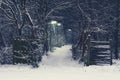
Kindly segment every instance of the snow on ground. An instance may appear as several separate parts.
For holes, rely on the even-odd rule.
[[[24,65],[8,65],[0,66],[0,80],[120,80],[120,76],[119,78],[120,72],[120,61],[114,61],[114,65],[112,66],[107,65],[105,66],[93,66],[85,67],[79,64],[71,59],[71,53],[69,49],[72,47],[68,45],[66,45],[61,48],[56,48],[56,49],[53,53],[49,53],[49,56],[44,56],[42,63],[41,63],[39,68],[35,69],[31,68],[30,66]]]
[[[79,66],[77,62],[73,61],[71,57],[72,57],[71,51],[70,50],[71,46],[67,45],[68,46],[64,46],[61,48],[56,48],[56,49],[53,53],[49,53],[49,56],[45,57],[47,56],[44,57],[42,62],[43,64],[43,66],[52,67],[68,67]]]

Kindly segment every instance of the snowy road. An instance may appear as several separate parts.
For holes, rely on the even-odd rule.
[[[49,56],[43,58],[42,64],[39,65],[41,66],[37,69],[32,69],[31,67],[27,66],[18,65],[13,66],[13,65],[0,66],[0,80],[120,80],[120,62],[116,61],[116,62],[117,63],[112,66],[93,66],[85,67],[79,64],[71,59],[71,53],[69,49],[72,47],[68,45],[67,45],[60,48],[56,48],[56,50],[52,53],[49,54]]]

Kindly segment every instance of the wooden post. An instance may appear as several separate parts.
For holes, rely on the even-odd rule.
[[[109,42],[110,40],[110,65],[112,65],[112,40],[110,38]]]
[[[87,53],[87,66],[91,65],[90,64],[90,35],[88,35],[88,39],[87,50],[88,48]]]

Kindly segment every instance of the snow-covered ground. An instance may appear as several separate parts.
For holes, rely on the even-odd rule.
[[[53,53],[49,53],[49,56],[44,56],[42,63],[41,63],[39,68],[35,69],[34,69],[29,66],[22,65],[18,65],[12,66],[14,65],[8,65],[0,66],[0,80],[120,80],[120,62],[118,61],[114,61],[114,65],[110,66],[109,65],[103,66],[93,66],[85,67],[79,64],[71,59],[71,55],[72,55],[70,51],[71,46],[67,45],[66,45],[61,48],[56,48],[56,49]]]

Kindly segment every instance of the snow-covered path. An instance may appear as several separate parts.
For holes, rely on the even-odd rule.
[[[56,48],[54,52],[53,53],[49,53],[49,56],[45,57],[47,56],[44,57],[42,62],[44,66],[49,66],[54,67],[52,66],[57,67],[64,67],[62,66],[66,67],[64,66],[69,67],[81,66],[78,64],[78,63],[73,60],[72,59],[72,55],[71,50],[70,52],[71,46],[70,45],[66,45],[60,48]]]
[[[44,56],[42,63],[41,63],[39,68],[35,69],[33,69],[29,66],[21,65],[8,65],[0,66],[0,80],[120,80],[120,61],[116,61],[116,65],[115,62],[113,66],[107,66],[109,65],[103,66],[93,66],[85,67],[79,64],[75,61],[74,62],[71,58],[70,46],[66,45],[61,48],[56,48],[56,50],[52,53],[50,53],[48,57]]]

